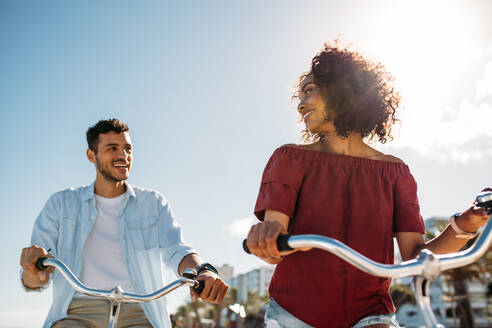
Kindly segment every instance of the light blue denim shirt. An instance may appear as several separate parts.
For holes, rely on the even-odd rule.
[[[184,256],[196,252],[192,247],[184,243],[180,226],[176,223],[167,200],[158,192],[130,186],[127,182],[128,197],[123,207],[121,218],[118,224],[118,236],[134,291],[138,294],[150,293],[164,286],[165,266],[178,274],[178,266]],[[97,216],[94,193],[94,184],[74,189],[67,189],[56,193],[51,196],[35,222],[30,243],[51,250],[50,254],[64,262],[76,276],[80,276],[82,264],[82,253],[84,244]],[[55,322],[65,317],[70,301],[76,292],[55,269],[50,281],[53,285],[53,302],[43,327],[50,327]],[[166,301],[164,297],[158,300],[143,304],[143,308],[151,324],[157,328],[171,327]],[[40,290],[47,289],[47,285]]]

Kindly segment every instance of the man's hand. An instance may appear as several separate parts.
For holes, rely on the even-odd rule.
[[[229,287],[222,280],[218,275],[208,270],[204,270],[198,275],[196,279],[200,281],[204,281],[205,287],[200,295],[190,287],[190,294],[195,302],[199,296],[201,298],[207,302],[216,304],[221,302],[224,298],[226,294]]]
[[[35,265],[36,261],[41,257],[46,257],[51,258],[52,256],[44,249],[40,247],[34,245],[23,249],[21,255],[20,264],[24,271],[23,274],[22,279],[25,286],[30,289],[35,289],[40,287],[46,284],[49,280],[50,275],[54,270],[53,266],[41,271]]]
[[[486,224],[490,216],[484,208],[473,205],[468,208],[468,209],[461,213],[459,217],[456,218],[456,223],[460,229],[466,232],[470,232],[474,233],[482,226]],[[486,188],[481,191],[492,191],[492,188]]]

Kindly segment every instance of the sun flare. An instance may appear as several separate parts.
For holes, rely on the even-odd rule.
[[[443,3],[432,1],[413,1],[411,2],[399,2],[384,13],[374,32],[374,36],[369,45],[369,51],[377,57],[395,77],[395,84],[402,96],[404,109],[401,114],[402,126],[393,145],[414,148],[425,153],[444,153],[453,156],[449,150],[458,147],[467,147],[471,141],[481,135],[492,136],[489,128],[484,131],[481,123],[475,121],[471,115],[480,114],[483,119],[492,119],[492,107],[485,103],[476,103],[476,94],[485,92],[483,87],[492,77],[486,72],[472,85],[463,85],[462,79],[467,76],[471,63],[483,54],[486,45],[477,45],[473,36],[478,32],[474,29],[473,8],[465,7],[466,3],[449,2]],[[470,88],[471,92],[457,103],[451,103],[452,93],[465,88]],[[457,154],[464,153],[458,160],[466,160],[471,157],[466,154],[466,150],[461,149]],[[488,152],[492,151],[492,144],[488,144]],[[473,157],[481,156],[475,152]]]

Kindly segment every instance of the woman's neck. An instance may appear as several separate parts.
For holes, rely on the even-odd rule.
[[[372,157],[375,155],[381,153],[364,143],[360,134],[354,133],[350,133],[348,137],[344,138],[335,134],[337,133],[329,134],[327,132],[318,144],[320,148],[319,150],[335,154],[352,156],[359,157]]]

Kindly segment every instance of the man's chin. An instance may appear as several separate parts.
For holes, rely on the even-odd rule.
[[[127,175],[122,176],[106,175],[102,175],[104,176],[106,180],[116,183],[122,182],[128,179],[129,178],[129,174]]]

